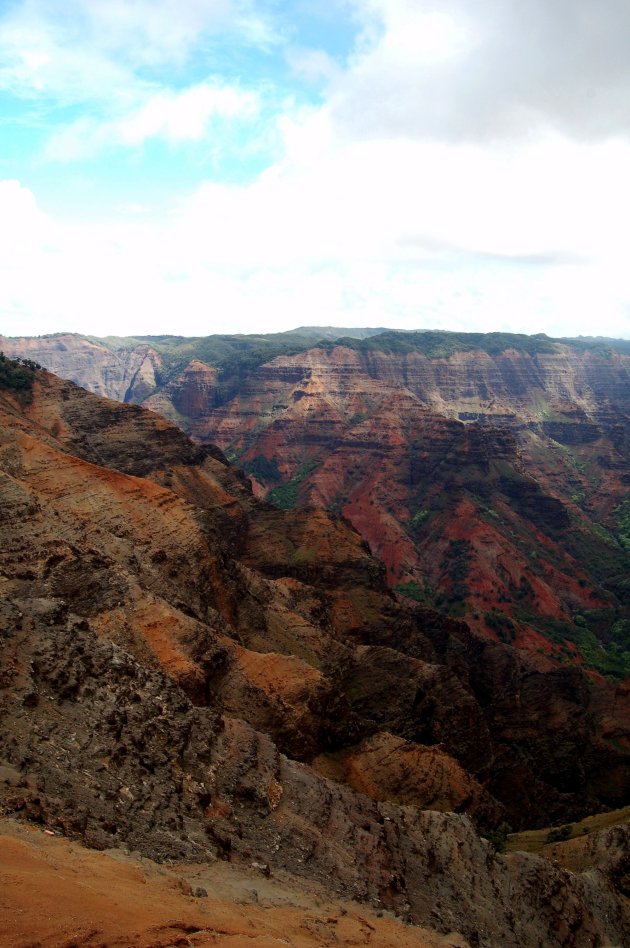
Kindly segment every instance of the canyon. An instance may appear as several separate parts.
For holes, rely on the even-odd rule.
[[[406,333],[359,330],[335,340],[332,330],[304,329],[276,336],[95,341],[72,335],[0,341],[7,354],[28,356],[95,392],[140,404],[162,414],[199,442],[218,445],[250,478],[256,495],[284,508],[318,506],[343,516],[356,528],[385,566],[390,587],[465,622],[488,640],[511,643],[543,671],[570,663],[623,681],[630,673],[630,603],[627,577],[630,567],[630,343],[623,340],[560,340],[504,334]]]
[[[215,866],[281,880],[293,891],[317,887],[327,905],[349,900],[434,945],[621,945],[630,939],[628,872],[630,833],[626,824],[588,834],[582,867],[570,870],[542,855],[497,852],[489,838],[506,820],[515,830],[560,823],[628,802],[630,691],[627,681],[587,668],[583,662],[542,657],[395,589],[391,564],[375,559],[363,535],[320,503],[273,505],[260,468],[251,481],[202,434],[206,411],[193,440],[171,421],[138,405],[108,400],[28,365],[12,369],[0,384],[0,807],[10,837],[17,819],[98,851],[112,850],[167,864]],[[543,503],[540,549],[565,527],[566,505],[552,495],[552,470],[543,488],[521,471],[515,430],[455,421],[426,410],[433,446],[440,438],[481,477],[487,466],[490,487],[514,501],[529,524]],[[308,430],[318,451],[317,429],[330,433],[312,373],[306,381],[296,353],[256,367],[291,386],[293,415],[314,405],[319,426]],[[369,421],[377,444],[395,445],[399,423],[385,424],[396,386],[388,386],[373,416],[339,428],[339,443]],[[262,437],[276,422],[246,428],[241,456],[264,457]],[[367,399],[354,380],[337,404],[338,414]],[[427,477],[427,461],[418,449],[407,473],[417,486]],[[349,358],[347,345],[321,349],[331,365]],[[276,393],[274,403],[281,435],[289,420]],[[234,396],[214,409],[228,427]],[[326,485],[303,477],[295,496]],[[214,373],[192,365],[198,386]],[[291,486],[289,460],[279,483]],[[15,861],[28,858],[14,841]],[[240,395],[243,414],[255,409]]]

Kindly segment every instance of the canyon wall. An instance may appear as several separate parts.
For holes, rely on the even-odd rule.
[[[466,625],[391,594],[382,567],[353,528],[320,509],[284,511],[255,499],[247,480],[214,448],[194,443],[169,422],[141,408],[105,401],[39,370],[29,396],[0,390],[0,637],[0,805],[4,813],[36,821],[99,849],[122,845],[154,858],[256,864],[324,885],[339,896],[359,899],[444,935],[458,932],[459,944],[508,946],[622,944],[630,935],[623,883],[629,843],[627,828],[592,850],[598,872],[568,872],[545,859],[520,853],[501,857],[474,829],[493,827],[507,816],[515,826],[564,819],[628,797],[628,695],[623,686],[591,678],[574,667],[540,670],[508,644],[486,642]]]
[[[630,605],[627,586],[630,543],[630,344],[623,341],[552,340],[539,336],[383,332],[370,338],[332,341],[264,361],[248,336],[226,360],[212,364],[197,357],[176,365],[177,342],[161,354],[163,372],[150,395],[136,388],[132,398],[168,418],[200,442],[216,444],[248,473],[256,494],[284,507],[315,505],[343,515],[356,527],[386,566],[388,583],[402,593],[462,619],[490,640],[511,642],[544,670],[568,662],[623,679],[630,671]],[[55,360],[57,340],[9,340],[13,350]],[[188,341],[185,358],[200,349],[202,341]],[[72,353],[67,353],[66,375],[70,372]]]

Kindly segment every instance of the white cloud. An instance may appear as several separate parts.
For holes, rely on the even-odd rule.
[[[83,117],[50,136],[45,149],[46,158],[59,161],[71,161],[89,157],[104,149],[120,146],[137,147],[154,138],[160,138],[173,143],[198,140],[204,137],[212,119],[248,120],[256,117],[260,103],[254,93],[229,86],[219,86],[209,83],[201,83],[178,92],[164,90],[150,95],[143,104],[111,120],[100,121],[90,117]]]
[[[555,334],[600,333],[630,336],[630,278],[625,257],[630,241],[630,144],[624,109],[630,98],[630,61],[621,55],[619,35],[630,22],[630,6],[586,0],[518,3],[512,0],[354,0],[362,32],[345,69],[319,51],[292,48],[286,56],[301,76],[328,83],[324,104],[300,109],[289,99],[275,118],[280,157],[245,186],[205,181],[165,216],[120,207],[109,225],[52,221],[39,211],[33,195],[13,181],[0,188],[0,311],[5,331],[177,332],[272,331],[307,323],[525,331]],[[207,81],[177,92],[133,78],[125,93],[125,63],[143,43],[152,62],[186,56],[204,29],[209,34],[232,9],[253,41],[264,43],[268,22],[250,6],[190,2],[172,37],[163,40],[156,24],[177,18],[166,0],[156,4],[156,21],[146,25],[146,3],[94,3],[91,22],[102,24],[96,68],[121,67],[110,83],[121,94],[106,116],[84,116],[49,141],[48,158],[74,160],[111,146],[138,147],[148,140],[197,141],[225,123],[256,118],[261,103],[250,90]],[[50,81],[48,46],[31,43],[28,70],[43,83]],[[67,85],[88,63],[65,58]],[[55,81],[64,75],[57,61]]]
[[[275,331],[305,323],[525,331],[564,335],[598,333],[630,336],[630,282],[623,250],[630,241],[630,203],[624,179],[630,156],[628,145],[571,146],[557,141],[544,142],[529,154],[488,155],[482,148],[454,149],[416,143],[410,152],[406,143],[351,144],[344,147],[313,130],[323,125],[320,113],[304,121],[305,140],[320,147],[299,148],[299,129],[292,127],[290,157],[245,188],[207,183],[157,224],[132,211],[111,225],[57,224],[39,211],[32,194],[12,181],[0,187],[0,239],[1,259],[0,296],[1,330],[15,334],[71,329],[96,333],[205,333],[225,331]],[[597,189],[592,178],[602,166],[606,171]],[[499,203],[485,207],[490,187]]]
[[[135,77],[133,70],[122,62],[106,55],[99,49],[61,35],[57,25],[40,20],[37,16],[19,16],[8,17],[0,21],[0,88],[20,98],[37,100],[43,97],[65,105],[103,99],[109,102],[128,101],[147,85]]]
[[[116,101],[128,104],[144,97],[154,83],[146,79],[159,67],[183,68],[193,53],[202,51],[210,65],[216,57],[211,44],[231,39],[249,46],[267,47],[278,42],[278,32],[269,16],[251,0],[81,0],[22,0],[0,11],[0,87],[24,98],[47,96],[59,105],[94,102],[107,106]]]
[[[285,159],[247,187],[228,187],[212,182],[201,187],[184,208],[182,220],[193,230],[209,229],[203,246],[216,237],[215,260],[272,263],[363,259],[420,259],[449,251],[510,258],[605,258],[630,243],[630,187],[627,180],[630,145],[620,142],[576,144],[551,136],[518,150],[397,141],[341,143],[334,138],[323,112],[316,110],[282,126],[286,144]]]
[[[354,0],[353,6],[364,29],[364,39],[346,74],[340,80],[330,107],[341,131],[358,138],[397,136],[456,141],[491,140],[508,137],[525,138],[533,131],[555,129],[580,139],[630,133],[630,60],[627,54],[627,38],[630,32],[630,6],[623,0],[476,0]]]
[[[340,77],[341,68],[330,55],[320,49],[312,49],[293,46],[288,49],[285,55],[288,64],[296,76],[312,85],[318,85],[322,82],[329,83]]]
[[[34,195],[16,179],[0,180],[0,220],[2,224],[0,231],[2,257],[17,249],[20,245],[39,240],[46,233],[48,226],[48,220],[38,207]]]
[[[119,55],[123,54],[142,64],[179,63],[204,39],[220,36],[237,37],[248,45],[266,48],[278,42],[278,28],[272,16],[253,0],[157,0],[70,0],[85,18],[90,34],[98,45]]]

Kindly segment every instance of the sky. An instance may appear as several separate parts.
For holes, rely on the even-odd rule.
[[[276,332],[304,325],[366,326],[630,337],[630,4],[625,0],[186,0],[0,0],[0,335],[35,335],[64,331],[104,335]]]

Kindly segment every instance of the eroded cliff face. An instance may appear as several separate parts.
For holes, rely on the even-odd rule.
[[[245,342],[227,383],[224,371],[195,358],[176,372],[170,363],[165,378],[143,402],[204,443],[217,443],[249,474],[255,494],[284,507],[314,504],[345,515],[386,565],[389,584],[410,596],[462,617],[487,638],[512,642],[544,670],[569,661],[623,677],[630,669],[630,605],[625,577],[630,566],[626,500],[630,477],[630,355],[610,348],[513,337],[500,345],[489,335],[488,350],[465,351],[473,337],[461,337],[461,352],[446,333],[436,343],[451,353],[440,358],[420,351],[425,335],[386,334],[366,342],[321,346],[259,365]],[[55,360],[59,339],[29,340],[40,347],[35,352],[14,339],[13,348]],[[93,344],[70,336],[76,351]],[[125,393],[132,401],[141,395],[142,384]],[[128,360],[137,350],[123,350],[115,356]]]
[[[0,351],[10,358],[29,358],[39,363],[62,378],[68,379],[96,394],[124,402],[141,402],[153,392],[157,385],[162,361],[158,353],[148,345],[139,345],[132,348],[122,348],[114,350],[76,334],[59,334],[54,336],[32,337],[5,337],[0,335]]]
[[[284,506],[315,504],[344,513],[386,565],[390,584],[465,619],[490,638],[510,641],[544,667],[557,660],[592,662],[598,641],[611,645],[610,629],[628,626],[628,604],[622,578],[630,564],[616,535],[616,515],[630,484],[628,356],[574,351],[562,345],[555,354],[530,355],[509,350],[496,357],[483,352],[458,353],[445,360],[428,359],[421,354],[363,352],[340,346],[276,359],[245,379],[238,397],[188,424],[199,439],[215,441],[250,474],[256,493]],[[623,675],[623,662],[609,665]],[[575,616],[581,616],[582,631],[575,626]],[[627,648],[625,633],[617,646]]]
[[[144,402],[204,443],[216,443],[249,474],[255,494],[285,507],[315,504],[346,516],[386,565],[389,585],[466,621],[489,639],[511,642],[545,670],[567,661],[623,678],[630,670],[630,604],[625,578],[630,568],[630,511],[626,506],[630,475],[630,356],[623,348],[522,337],[462,336],[386,333],[371,340],[319,346],[259,365],[246,346],[227,372],[195,358],[176,371],[170,364],[171,381],[155,390]],[[37,356],[57,342],[39,339]]]
[[[620,944],[629,937],[626,910],[603,854],[598,875],[570,874],[537,857],[497,856],[472,825],[494,825],[504,817],[545,822],[593,808],[627,793],[628,749],[623,689],[591,681],[577,670],[537,671],[510,647],[481,641],[468,627],[422,607],[398,602],[385,585],[384,571],[356,532],[321,509],[285,512],[255,501],[246,482],[215,449],[194,444],[165,420],[134,406],[115,405],[40,371],[28,406],[0,394],[0,586],[0,757],[14,778],[0,786],[2,809],[42,822],[97,847],[123,844],[157,858],[259,862],[380,906],[441,933],[456,931],[469,945]]]
[[[140,399],[146,407],[163,415],[182,427],[187,428],[191,419],[196,421],[205,417],[210,406],[214,403],[218,374],[217,369],[209,366],[199,360],[192,360],[181,373],[159,391],[147,398]]]
[[[612,350],[605,354],[595,351],[581,351],[569,345],[557,343],[553,353],[539,352],[533,354],[508,348],[501,352],[490,354],[482,350],[455,353],[447,359],[428,358],[419,352],[400,354],[374,351],[358,353],[360,369],[373,378],[403,385],[436,413],[465,420],[480,419],[491,420],[498,424],[508,423],[514,415],[520,420],[535,422],[543,420],[567,407],[571,413],[581,413],[583,418],[604,416],[611,406],[627,405],[630,394],[630,357]]]

